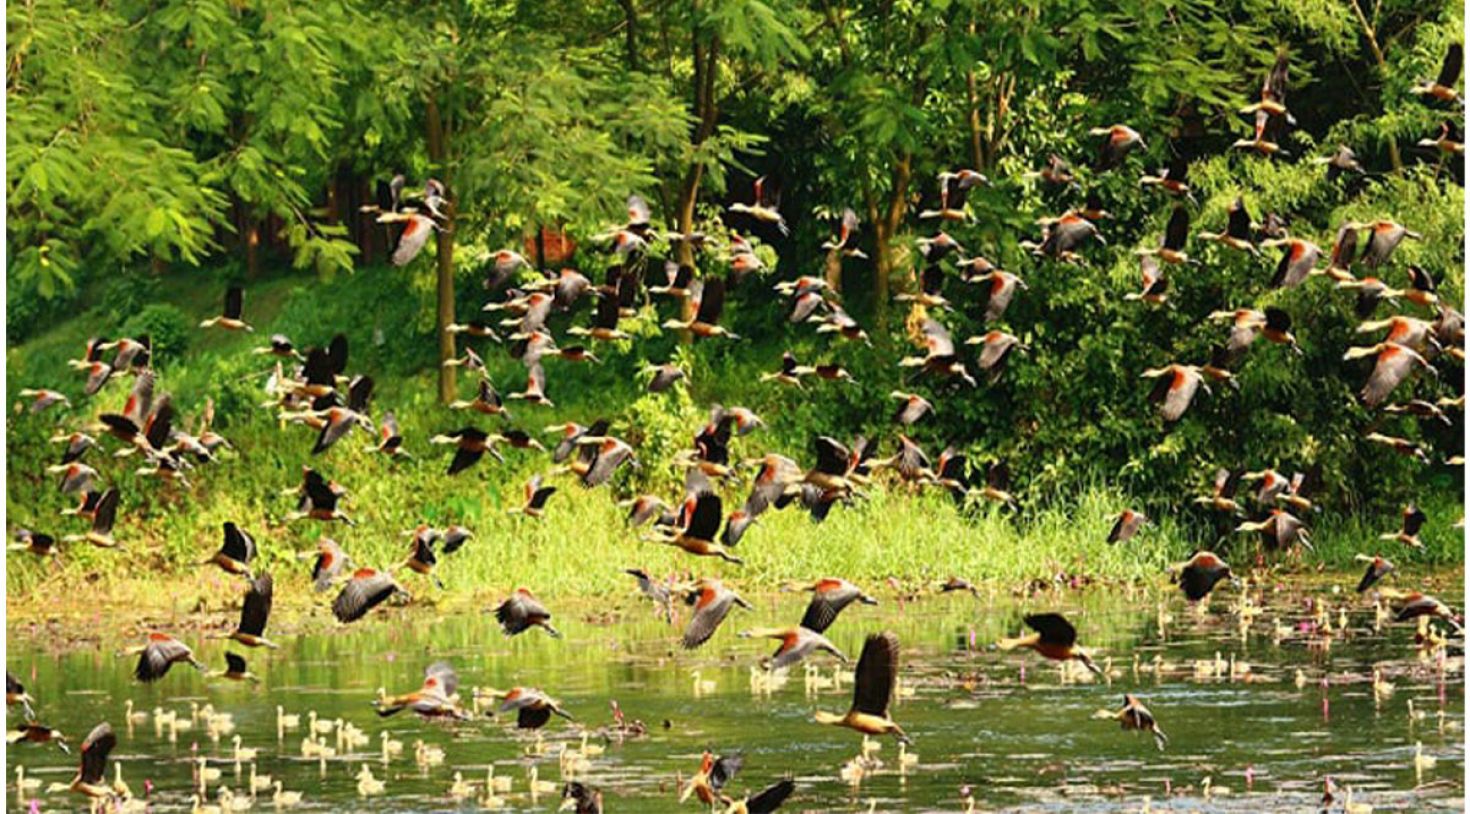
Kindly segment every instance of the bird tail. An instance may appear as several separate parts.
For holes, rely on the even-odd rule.
[[[1157,747],[1161,752],[1165,749],[1169,741],[1168,737],[1162,730],[1155,726],[1152,731],[1152,733]]]

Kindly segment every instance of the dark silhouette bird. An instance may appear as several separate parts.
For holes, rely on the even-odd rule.
[[[551,614],[527,588],[517,588],[512,595],[495,608],[495,616],[506,636],[514,636],[533,627],[540,627],[554,638],[561,638],[561,633],[550,624]]]
[[[108,757],[117,744],[117,737],[108,723],[104,722],[94,727],[81,744],[80,765],[77,773],[68,784],[54,783],[47,789],[48,793],[70,790],[93,800],[99,800],[114,796],[113,788],[106,780],[106,769]]]
[[[1258,255],[1259,251],[1256,247],[1254,237],[1254,224],[1242,198],[1237,196],[1227,209],[1228,220],[1226,231],[1218,233],[1201,232],[1198,236],[1201,240],[1218,242],[1232,249]]]
[[[172,666],[177,663],[186,663],[203,672],[207,672],[207,667],[195,657],[189,647],[176,639],[163,633],[154,632],[148,634],[146,643],[125,648],[119,655],[126,656],[140,656],[133,674],[137,680],[144,683],[151,683],[164,677]]]
[[[1354,558],[1358,561],[1368,562],[1367,567],[1355,590],[1360,594],[1365,592],[1395,570],[1395,566],[1391,561],[1379,556],[1369,556],[1360,554]]]
[[[1460,76],[1463,60],[1463,44],[1453,41],[1447,48],[1439,73],[1435,80],[1422,82],[1412,88],[1410,92],[1442,102],[1463,104],[1463,100],[1455,88]]]
[[[1014,638],[1004,638],[997,644],[1000,650],[1029,649],[1048,659],[1059,661],[1077,660],[1095,674],[1102,675],[1102,670],[1092,660],[1087,653],[1077,646],[1077,632],[1074,626],[1060,614],[1054,613],[1026,615],[1023,620],[1035,633]]]
[[[1164,750],[1168,742],[1168,738],[1158,725],[1152,713],[1133,695],[1125,694],[1122,708],[1115,710],[1101,710],[1093,714],[1095,718],[1107,720],[1118,720],[1125,731],[1145,731],[1151,733],[1159,751]]]
[[[570,781],[563,786],[562,794],[563,802],[558,810],[565,811],[571,811],[575,814],[603,814],[603,795],[601,791],[590,787],[578,781]]]
[[[1198,551],[1190,559],[1178,567],[1177,581],[1181,589],[1190,601],[1197,602],[1205,598],[1220,581],[1233,578],[1229,566],[1215,554],[1205,551]]]
[[[865,605],[877,605],[879,601],[865,593],[851,582],[838,578],[825,578],[807,587],[813,594],[801,621],[801,626],[817,633],[824,633],[843,610],[853,603],[858,602]]]
[[[208,565],[216,565],[228,574],[245,576],[250,579],[250,564],[257,555],[257,548],[253,537],[239,528],[234,522],[226,521],[223,525],[223,542],[220,549],[201,564]]]
[[[244,598],[240,620],[235,630],[221,637],[233,640],[247,647],[265,647],[274,649],[280,647],[263,636],[272,606],[273,596],[273,580],[269,572],[264,572],[252,579]]]
[[[243,318],[243,289],[238,286],[231,286],[226,289],[222,314],[200,322],[199,328],[219,327],[229,330],[241,330],[249,332],[255,330]]]
[[[396,593],[401,593],[407,597],[408,593],[400,586],[390,573],[377,571],[370,568],[361,568],[354,572],[350,580],[344,584],[334,601],[332,607],[333,613],[340,622],[347,623],[358,620]]]
[[[720,580],[711,578],[700,578],[684,596],[685,603],[693,608],[694,612],[682,637],[682,646],[686,649],[695,649],[709,640],[733,607],[737,605],[748,610],[753,610],[752,606],[735,592],[725,587]]]
[[[890,718],[889,708],[897,680],[900,645],[897,636],[889,631],[867,636],[853,674],[854,697],[852,705],[845,714],[839,715],[820,710],[813,713],[816,723],[845,727],[867,735],[891,734],[905,744],[911,741],[900,726]]]
[[[1416,505],[1411,503],[1405,506],[1401,514],[1402,518],[1401,527],[1397,532],[1381,534],[1379,539],[1401,543],[1414,548],[1423,548],[1423,544],[1419,537],[1419,533],[1427,519],[1426,514]]]
[[[724,798],[729,804],[723,814],[770,814],[778,809],[795,790],[795,782],[789,779],[782,779],[758,793],[741,800],[731,800]]]

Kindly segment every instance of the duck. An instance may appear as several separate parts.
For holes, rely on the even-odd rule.
[[[814,714],[816,723],[845,727],[867,735],[891,734],[901,741],[909,740],[902,728],[889,717],[889,708],[898,672],[899,642],[897,636],[890,632],[868,635],[854,672],[854,699],[851,707],[845,714],[839,715],[819,710]]]
[[[232,738],[233,748],[233,760],[237,765],[246,762],[252,762],[257,758],[258,750],[253,748],[242,747],[242,740],[241,736],[237,734]]]
[[[468,798],[474,794],[474,789],[473,785],[465,781],[461,772],[456,771],[453,776],[453,782],[447,793],[452,799],[461,800]]]
[[[274,785],[271,775],[259,775],[257,772],[257,767],[256,763],[252,761],[250,767],[250,788],[253,793],[268,790]]]
[[[550,781],[544,781],[539,779],[539,770],[537,766],[533,765],[528,769],[527,776],[527,781],[533,803],[540,794],[551,794],[557,792],[557,784]]]

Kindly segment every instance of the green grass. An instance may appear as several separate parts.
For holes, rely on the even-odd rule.
[[[41,607],[85,590],[175,608],[219,606],[230,594],[216,590],[224,575],[194,565],[218,545],[220,523],[232,519],[257,537],[265,566],[285,582],[282,597],[305,596],[306,567],[294,558],[324,533],[340,541],[359,565],[388,566],[405,555],[403,531],[421,523],[462,523],[477,532],[475,540],[440,566],[451,599],[479,599],[522,584],[549,595],[602,595],[628,590],[623,568],[717,573],[753,588],[830,574],[868,582],[894,577],[906,583],[956,576],[1010,584],[1067,573],[1113,580],[1159,580],[1166,567],[1220,536],[1211,519],[1188,507],[1172,512],[1123,493],[1100,472],[1070,492],[1025,501],[1019,513],[986,504],[959,509],[945,496],[877,485],[868,500],[835,509],[823,525],[794,510],[764,515],[740,544],[743,569],[646,542],[626,526],[613,500],[647,490],[675,497],[681,476],[668,458],[690,440],[711,402],[742,403],[763,414],[771,428],[734,441],[737,458],[778,450],[806,462],[810,427],[822,427],[821,405],[805,393],[753,381],[781,352],[775,341],[730,347],[653,345],[647,356],[680,353],[696,374],[673,394],[647,395],[635,375],[642,362],[625,348],[600,348],[608,363],[569,369],[567,363],[547,362],[556,409],[516,406],[515,424],[538,434],[546,424],[606,416],[639,450],[641,466],[623,471],[612,486],[588,492],[564,476],[543,520],[508,515],[527,477],[550,468],[546,455],[509,450],[503,466],[488,458],[454,479],[443,475],[449,451],[426,443],[431,434],[470,422],[489,429],[498,422],[451,413],[434,402],[433,348],[420,281],[380,267],[325,283],[278,277],[250,284],[247,314],[258,326],[254,336],[197,330],[191,324],[214,310],[224,284],[206,275],[168,277],[157,290],[190,318],[187,351],[160,359],[160,392],[170,391],[190,428],[206,395],[218,401],[218,427],[239,450],[190,473],[191,490],[135,476],[136,461],[93,452],[88,461],[122,491],[121,552],[68,547],[59,567],[12,555],[6,577],[13,602]],[[266,359],[248,352],[278,330],[303,344],[325,342],[335,327],[347,328],[353,341],[351,369],[376,376],[375,412],[395,411],[415,459],[395,462],[366,451],[372,437],[356,430],[320,459],[308,455],[315,433],[299,426],[280,426],[269,411],[257,407]],[[8,353],[10,400],[26,385],[61,386],[78,404],[71,412],[13,416],[9,432],[7,505],[11,524],[61,534],[82,531],[84,524],[56,515],[68,503],[43,469],[60,454],[46,440],[58,422],[75,427],[124,400],[126,383],[112,384],[93,404],[79,394],[80,380],[63,366],[90,334],[115,335],[123,320],[97,310],[59,324]],[[1460,515],[1456,495],[1433,493],[1422,499],[1430,518],[1423,552],[1375,540],[1395,523],[1327,510],[1310,519],[1317,547],[1305,562],[1348,571],[1359,551],[1382,551],[1406,566],[1462,563],[1461,537],[1449,524]],[[301,465],[309,463],[349,487],[355,527],[281,521],[293,502],[280,492],[299,484]],[[1144,506],[1158,521],[1124,546],[1105,544],[1114,516],[1125,506]],[[502,392],[521,387],[519,364],[498,352],[486,358]],[[1224,544],[1239,567],[1255,559],[1255,538],[1237,534]],[[725,490],[727,511],[744,499],[749,483]],[[852,406],[884,422],[888,404]],[[439,593],[411,573],[404,578],[421,595]]]

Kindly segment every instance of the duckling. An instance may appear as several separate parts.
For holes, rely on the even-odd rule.
[[[259,775],[257,772],[257,766],[255,762],[250,763],[250,788],[253,793],[267,790],[273,787],[273,781],[271,775]]]
[[[129,726],[145,722],[149,718],[149,713],[141,711],[134,711],[134,701],[130,698],[125,701],[125,718]]]
[[[494,771],[495,767],[493,763],[487,764],[486,775],[486,786],[487,790],[499,793],[509,793],[513,787],[513,778],[505,775],[495,775]]]
[[[364,763],[356,776],[357,780],[357,793],[362,797],[376,796],[384,793],[386,787],[385,782],[374,777],[368,765]]]
[[[605,746],[600,744],[594,745],[589,743],[589,732],[584,730],[582,734],[580,751],[582,755],[589,758],[598,757],[604,754],[606,750]]]
[[[221,806],[210,804],[205,804],[204,799],[201,795],[196,793],[192,797],[193,805],[192,803],[191,814],[223,814]]]
[[[278,780],[273,783],[274,792],[272,796],[273,805],[278,808],[284,808],[293,807],[299,804],[303,798],[303,793],[299,791],[288,791],[284,790],[282,782]]]
[[[222,774],[221,770],[216,767],[211,767],[207,765],[207,761],[205,757],[201,756],[196,758],[197,764],[197,776],[198,782],[201,792],[207,788],[208,784],[219,780]]]
[[[42,781],[36,778],[29,778],[25,776],[24,766],[18,764],[15,771],[16,777],[16,784],[18,793],[22,795],[33,792],[41,787]]]
[[[391,758],[401,756],[403,749],[403,742],[390,737],[386,730],[380,733],[381,751],[382,762],[386,765],[390,762]]]
[[[899,749],[898,764],[902,772],[909,768],[917,766],[919,762],[918,755],[908,752],[906,743],[899,741]]]
[[[1295,677],[1294,682],[1297,689],[1300,690],[1304,688],[1308,682],[1307,678],[1304,672],[1301,668],[1297,668],[1295,672]]]
[[[112,785],[112,789],[115,795],[122,799],[129,799],[132,795],[131,790],[124,780],[122,774],[122,761],[113,761],[115,779]]]
[[[300,715],[295,713],[287,714],[282,706],[276,705],[278,739],[283,738],[285,732],[289,730],[295,730],[299,728],[300,724]]]
[[[1346,787],[1343,810],[1344,814],[1373,814],[1374,808],[1371,804],[1354,801],[1354,790],[1350,787]]]
[[[1387,699],[1394,691],[1396,685],[1384,679],[1380,669],[1375,667],[1372,674],[1372,687],[1376,703]]]
[[[879,741],[874,740],[864,734],[860,748],[860,756],[864,759],[871,759],[877,753],[881,751],[883,744]]]
[[[1414,762],[1414,766],[1417,780],[1422,782],[1422,774],[1426,771],[1434,769],[1437,762],[1437,758],[1423,753],[1422,742],[1416,740]]]
[[[533,765],[528,769],[527,776],[527,780],[531,798],[534,803],[540,794],[551,794],[557,792],[557,784],[550,781],[543,781],[539,779],[539,771],[537,766]]]
[[[241,736],[235,735],[233,739],[233,757],[238,769],[239,764],[246,762],[253,762],[257,757],[258,750],[254,748],[244,748],[241,746],[242,740]]]
[[[693,679],[693,684],[692,688],[694,697],[699,698],[713,693],[717,690],[717,685],[715,681],[710,679],[704,679],[700,670],[696,669],[689,672]]]
[[[308,711],[309,727],[311,731],[323,735],[330,734],[333,730],[336,724],[332,721],[324,720],[318,720],[318,716],[315,710]]]
[[[454,774],[454,779],[448,793],[451,798],[457,800],[462,800],[474,795],[474,788],[472,784],[466,782],[460,772],[456,771]]]
[[[427,744],[421,740],[415,740],[415,761],[419,768],[425,769],[442,764],[445,759],[444,749]]]
[[[237,797],[229,787],[221,787],[217,793],[217,799],[223,812],[242,812],[251,810],[254,805],[254,799],[250,797]]]
[[[866,774],[866,772],[859,758],[854,758],[843,765],[839,772],[839,777],[853,788],[857,788],[861,783]]]

